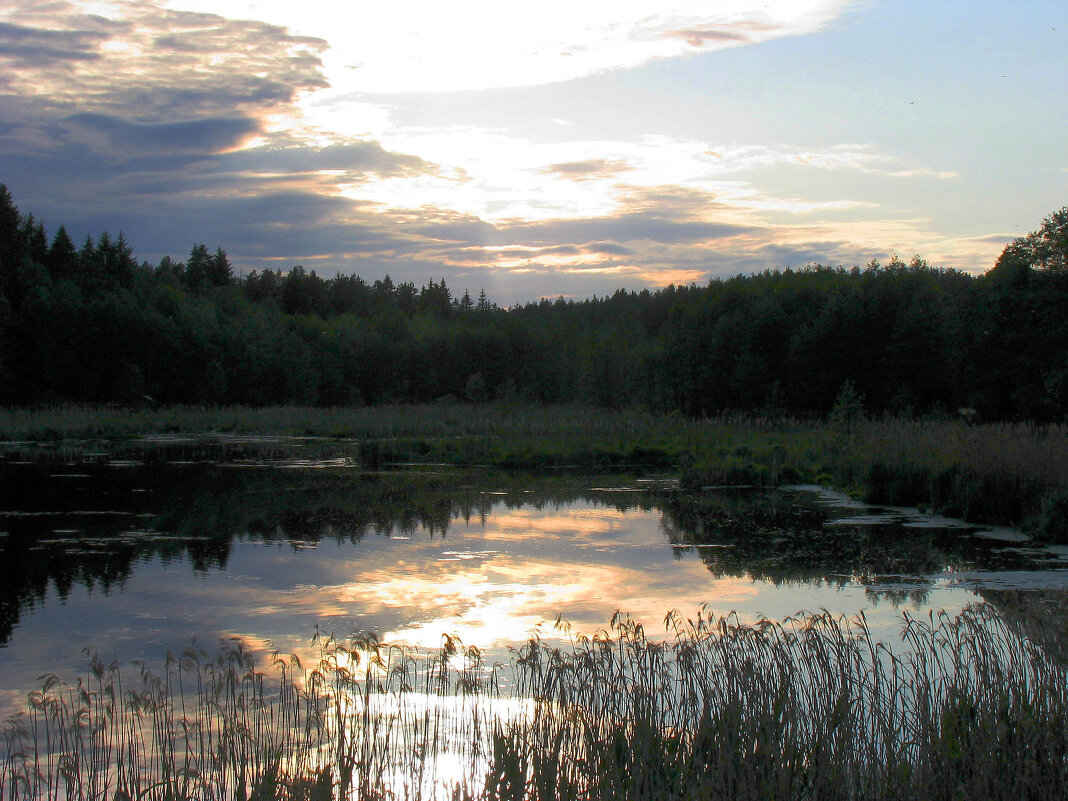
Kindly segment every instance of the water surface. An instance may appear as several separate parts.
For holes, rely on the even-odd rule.
[[[500,659],[535,631],[550,639],[566,635],[555,623],[564,617],[571,637],[603,629],[616,611],[639,618],[650,632],[662,631],[665,612],[736,611],[744,621],[821,609],[852,615],[862,611],[881,637],[895,638],[901,611],[956,610],[981,599],[999,604],[1030,630],[1061,633],[1068,568],[1064,550],[1031,548],[1016,532],[978,528],[904,509],[873,509],[811,486],[768,491],[751,488],[712,488],[685,493],[660,476],[523,474],[426,468],[369,473],[340,458],[311,458],[300,451],[204,453],[163,449],[126,459],[104,453],[75,460],[8,460],[0,466],[0,686],[9,709],[46,670],[69,678],[84,666],[83,648],[92,647],[109,659],[159,661],[194,638],[209,645],[221,637],[240,637],[265,648],[307,654],[315,627],[345,635],[356,628],[433,649],[448,632]]]

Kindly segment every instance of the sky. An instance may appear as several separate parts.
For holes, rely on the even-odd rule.
[[[846,267],[919,254],[933,265],[979,273],[991,268],[1004,246],[1068,202],[1068,2],[1029,0],[1020,3],[862,0],[586,0],[582,2],[324,2],[320,0],[169,0],[91,1],[0,0],[0,175],[21,210],[42,218],[51,235],[62,223],[75,239],[123,231],[139,259],[184,258],[195,242],[225,249],[238,272],[303,265],[327,278],[339,272],[422,284],[444,278],[455,294],[483,290],[501,305],[547,297],[586,297],[817,263]]]

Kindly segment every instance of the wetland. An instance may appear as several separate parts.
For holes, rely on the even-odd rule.
[[[904,507],[870,505],[817,485],[681,485],[674,474],[645,469],[524,471],[422,464],[366,466],[359,444],[310,437],[174,436],[123,442],[9,446],[0,467],[0,691],[5,714],[19,712],[45,672],[71,681],[85,673],[86,649],[103,665],[179,666],[223,643],[240,643],[239,675],[270,670],[276,654],[310,666],[323,659],[323,645],[356,637],[363,648],[398,647],[423,656],[428,677],[435,657],[452,648],[451,694],[467,674],[494,703],[484,708],[479,736],[456,723],[469,713],[436,710],[460,728],[433,746],[453,755],[435,768],[433,782],[416,781],[426,797],[443,792],[440,780],[464,781],[473,794],[489,792],[483,773],[521,755],[513,705],[553,695],[543,673],[530,674],[533,653],[561,663],[566,649],[609,641],[628,644],[620,652],[660,655],[666,642],[677,660],[712,631],[732,631],[741,654],[752,637],[778,631],[782,649],[802,666],[792,682],[813,671],[796,631],[820,631],[842,649],[883,642],[894,660],[913,649],[907,620],[960,624],[1008,639],[991,652],[1044,665],[1021,691],[1064,679],[1068,547],[1037,544],[1015,529],[977,525]],[[633,692],[608,714],[630,747],[676,750],[682,742],[635,743]],[[619,780],[601,797],[617,797],[637,766],[608,769],[606,762],[594,772]],[[665,668],[652,671],[646,693],[684,685],[685,672],[661,687]],[[487,762],[488,741],[470,753],[457,745],[497,732],[495,757]],[[313,788],[323,766],[305,769],[302,788]],[[529,765],[507,781],[523,783],[537,773]],[[750,703],[765,703],[753,685]]]

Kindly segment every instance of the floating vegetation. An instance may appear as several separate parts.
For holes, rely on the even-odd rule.
[[[1035,644],[1018,636],[988,605],[977,605],[955,617],[903,618],[899,648],[874,640],[863,618],[813,614],[745,625],[732,615],[667,616],[667,638],[648,637],[641,625],[619,616],[598,636],[574,638],[561,648],[537,637],[516,650],[509,664],[488,666],[479,650],[446,636],[440,650],[428,654],[359,634],[343,642],[317,636],[318,664],[305,668],[296,657],[268,660],[238,640],[223,643],[215,655],[192,646],[155,673],[142,666],[135,681],[91,655],[87,674],[71,686],[50,675],[0,735],[0,797],[7,799],[315,799],[351,798],[574,799],[843,799],[1064,798],[1068,792],[1068,673]]]

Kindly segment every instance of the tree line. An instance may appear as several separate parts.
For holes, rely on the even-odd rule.
[[[612,407],[631,406],[700,416],[732,411],[810,416],[827,414],[844,395],[869,413],[928,414],[973,409],[985,419],[1064,420],[1068,404],[1068,206],[1046,218],[1038,230],[1009,244],[993,267],[981,276],[930,266],[920,257],[845,269],[819,265],[711,280],[707,286],[677,286],[577,300],[550,299],[502,308],[481,293],[456,295],[443,279],[419,285],[340,274],[326,279],[301,266],[237,276],[224,250],[195,244],[185,261],[138,262],[124,235],[102,234],[76,245],[62,225],[50,238],[41,220],[19,211],[6,187],[0,184],[0,404],[19,405],[67,402],[282,405],[335,405],[427,402],[448,398],[473,401],[582,402]]]

